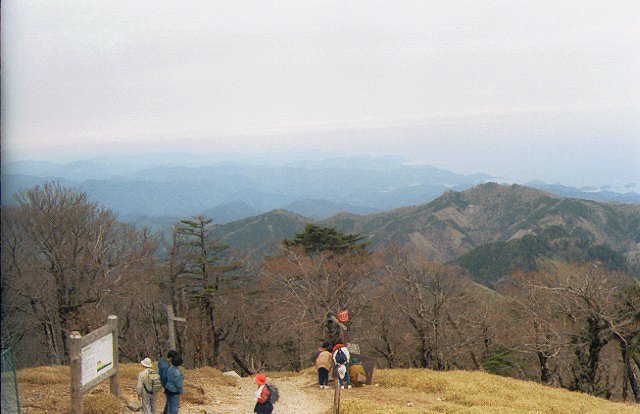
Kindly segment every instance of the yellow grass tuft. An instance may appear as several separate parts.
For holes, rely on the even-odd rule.
[[[69,366],[43,366],[39,367],[24,369],[17,371],[17,375],[18,383],[24,383],[38,385],[60,384],[65,383],[70,384],[71,373]]]
[[[344,392],[342,405],[344,414],[384,413],[389,414],[421,413],[448,413],[471,414],[499,413],[580,414],[590,413],[613,414],[640,414],[640,407],[636,406],[612,402],[584,394],[543,386],[534,382],[522,381],[480,372],[454,371],[439,372],[427,370],[412,369],[408,370],[377,370],[374,380],[380,387],[366,387],[364,392]]]
[[[143,368],[141,364],[131,363],[120,363],[118,368],[120,379],[132,380],[137,381],[138,375]],[[153,369],[157,371],[157,363],[154,362]]]
[[[112,414],[121,412],[121,402],[115,395],[108,393],[100,393],[98,394],[91,394],[84,397],[83,402],[83,413],[88,414]]]

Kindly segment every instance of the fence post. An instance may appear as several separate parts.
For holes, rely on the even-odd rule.
[[[0,410],[2,414],[20,414],[20,404],[17,381],[15,361],[12,350],[11,348],[2,348],[1,357],[1,388],[0,392],[1,400]]]
[[[118,339],[118,319],[116,315],[108,315],[108,324],[112,327],[113,331],[113,365],[116,371],[115,374],[110,377],[110,392],[116,396],[120,398],[119,373],[119,362]]]
[[[82,374],[82,360],[81,362],[82,351],[81,344],[82,338],[80,332],[75,331],[70,334],[70,358],[72,375],[71,392],[72,401],[71,414],[83,414],[83,409]]]

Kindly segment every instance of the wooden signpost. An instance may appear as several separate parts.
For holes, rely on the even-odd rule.
[[[168,344],[169,350],[176,350],[176,343],[175,328],[174,323],[175,321],[182,322],[186,322],[186,318],[178,317],[174,316],[173,306],[169,304],[170,305],[166,305],[167,316],[168,330]]]
[[[83,414],[83,395],[105,380],[110,378],[110,393],[120,397],[118,365],[118,317],[112,314],[108,318],[108,324],[84,336],[75,330],[70,336],[71,366],[71,414]]]
[[[327,319],[335,324],[339,327],[343,345],[344,345],[349,349],[352,361],[356,359],[362,364],[365,371],[366,377],[365,384],[370,385],[372,384],[373,373],[377,361],[373,358],[360,354],[360,347],[356,344],[349,344],[347,341],[347,337],[346,333],[348,328],[346,324],[349,322],[349,313],[347,309],[345,309],[338,312],[338,318],[334,314],[330,312],[327,315]],[[335,387],[333,409],[333,414],[340,414],[340,410],[341,388],[339,383],[337,370],[333,369],[334,373],[333,374]]]

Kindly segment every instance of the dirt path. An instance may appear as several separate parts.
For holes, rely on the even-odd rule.
[[[278,387],[280,394],[280,399],[274,410],[274,414],[326,414],[331,412],[333,397],[333,391],[329,389],[323,390],[319,389],[316,384],[316,379],[305,375],[275,378],[270,381]],[[208,395],[211,404],[207,406],[189,407],[185,410],[187,414],[214,413],[234,414],[239,413],[248,414],[253,413],[255,402],[254,397],[256,386],[253,378],[244,378],[239,380],[239,385],[223,394],[215,395]]]

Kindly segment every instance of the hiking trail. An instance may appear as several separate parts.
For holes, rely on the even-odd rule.
[[[297,375],[288,377],[273,378],[270,382],[278,387],[280,394],[280,399],[275,405],[274,414],[325,414],[331,411],[333,399],[333,389],[319,390],[315,376],[307,375]],[[213,395],[205,389],[204,391],[210,401],[209,405],[185,407],[185,414],[219,414],[252,413],[255,403],[254,395],[257,387],[253,377],[239,379],[237,386]]]

